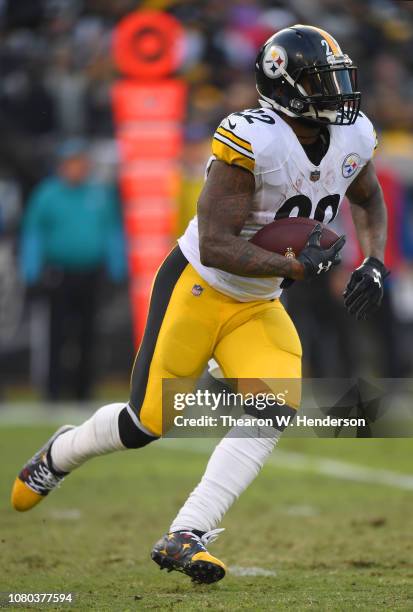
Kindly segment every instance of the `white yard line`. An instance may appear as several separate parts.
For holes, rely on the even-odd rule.
[[[233,566],[229,566],[228,569],[229,573],[235,576],[240,577],[245,577],[267,576],[274,577],[277,575],[275,571],[271,570],[266,570],[266,569],[254,566],[253,567]]]
[[[66,509],[58,509],[52,510],[47,514],[48,518],[54,520],[59,521],[75,521],[80,520],[82,515],[80,510],[76,508],[70,508]]]
[[[390,470],[368,467],[347,462],[303,453],[287,451],[277,448],[266,464],[276,469],[284,469],[373,485],[382,485],[404,490],[413,491],[413,475],[394,472]],[[34,409],[28,405],[3,407],[0,411],[0,440],[1,438],[1,425],[25,426],[36,425],[59,425],[63,422],[78,424],[84,421],[96,407],[92,404],[86,408],[80,409],[73,408],[71,404],[65,409],[61,407],[55,411]],[[190,451],[202,454],[210,454],[217,441],[213,439],[177,438],[173,439],[165,439],[158,443],[160,448],[167,450]]]
[[[400,489],[409,490],[413,491],[413,475],[399,473],[388,470],[368,467],[337,460],[314,456],[301,453],[280,450],[276,450],[269,462],[274,467],[281,465],[286,468],[303,472],[313,473],[325,476],[354,481],[369,484],[376,484],[388,486]]]
[[[2,426],[24,427],[35,426],[59,426],[63,424],[70,423],[76,425],[80,424],[88,418],[96,410],[102,405],[95,402],[86,402],[81,406],[74,403],[61,404],[56,407],[52,404],[20,403],[11,404],[0,404],[0,436]]]
[[[400,473],[389,470],[368,467],[338,460],[301,453],[276,449],[267,464],[274,468],[280,468],[358,482],[362,483],[383,485],[404,490],[413,491],[413,475]],[[181,451],[186,450],[203,454],[210,453],[212,449],[212,439],[207,446],[205,440],[183,439],[163,440],[163,448]]]

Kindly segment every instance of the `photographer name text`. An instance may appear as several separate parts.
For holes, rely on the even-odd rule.
[[[271,418],[241,417],[236,417],[229,415],[220,415],[216,416],[204,415],[197,417],[186,417],[183,415],[178,415],[174,417],[174,426],[179,427],[233,427],[242,426],[247,427],[251,426],[268,427],[274,426],[281,427],[362,427],[366,426],[366,419],[362,418],[341,418],[333,417],[311,418],[304,415],[291,416],[279,415],[275,415]]]

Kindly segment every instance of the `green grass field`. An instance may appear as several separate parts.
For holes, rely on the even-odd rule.
[[[290,610],[413,610],[413,478],[405,478],[399,487],[381,482],[389,470],[402,474],[412,474],[412,440],[330,440],[292,439],[281,441],[278,461],[276,451],[261,475],[227,515],[223,525],[226,530],[210,550],[231,567],[260,568],[275,575],[245,576],[230,572],[222,582],[211,586],[193,586],[187,577],[176,573],[161,572],[149,557],[151,546],[166,529],[185,496],[197,482],[207,460],[207,444],[194,440],[157,443],[140,451],[127,452],[94,460],[67,479],[61,488],[30,513],[19,515],[9,507],[9,490],[17,469],[48,436],[54,428],[45,426],[17,427],[2,425],[0,429],[0,592],[76,592],[76,604],[46,609],[107,610]],[[351,473],[334,474],[345,464],[327,462],[331,459],[370,468],[358,483]],[[369,482],[370,475],[380,475],[379,482]]]

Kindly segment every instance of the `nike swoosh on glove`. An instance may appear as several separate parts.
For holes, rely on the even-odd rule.
[[[383,281],[390,273],[382,262],[374,257],[368,257],[363,262],[352,274],[345,290],[343,294],[344,298],[344,304],[349,314],[354,315],[358,321],[366,319],[378,309],[382,301],[383,295]]]
[[[332,267],[339,264],[341,260],[339,252],[343,247],[346,240],[344,235],[338,238],[335,243],[326,249],[322,248],[320,242],[322,231],[321,225],[317,224],[314,228],[309,236],[307,243],[305,247],[297,258],[304,266],[304,280],[310,279],[322,273],[328,272]],[[294,280],[286,278],[281,282],[281,288],[287,288],[293,284]]]

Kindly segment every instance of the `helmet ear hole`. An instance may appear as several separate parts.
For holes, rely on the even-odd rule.
[[[289,105],[291,109],[295,111],[300,112],[303,110],[305,105],[303,101],[296,98],[295,98],[291,100]]]

